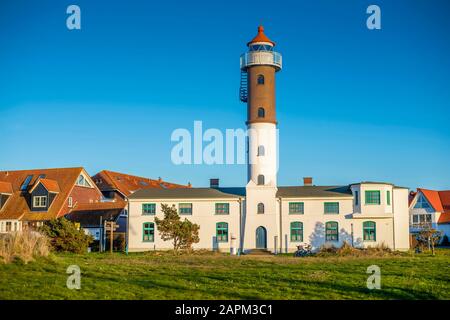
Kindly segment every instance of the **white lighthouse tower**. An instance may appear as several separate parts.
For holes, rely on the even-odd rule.
[[[269,249],[274,248],[274,244],[277,234],[278,227],[277,215],[278,209],[276,195],[277,189],[278,153],[278,143],[275,96],[275,74],[282,69],[282,55],[274,51],[275,43],[264,34],[264,28],[259,25],[257,36],[247,44],[249,50],[242,55],[240,60],[241,76],[240,100],[247,103],[247,128],[249,133],[247,154],[248,164],[248,182],[246,190],[245,237],[244,247],[248,249],[256,248],[261,249]]]

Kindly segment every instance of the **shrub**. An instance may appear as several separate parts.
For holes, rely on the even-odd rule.
[[[199,232],[200,226],[191,222],[188,220],[181,221],[180,217],[177,212],[177,210],[174,205],[171,207],[166,204],[162,204],[162,210],[164,214],[164,218],[162,220],[155,216],[155,222],[162,239],[165,241],[172,240],[173,242],[174,251],[176,252],[180,249],[184,249],[190,251],[192,248],[192,244],[199,242]]]
[[[82,229],[79,230],[76,225],[76,224],[64,218],[59,218],[48,221],[42,226],[40,230],[46,235],[50,238],[50,243],[52,247],[55,251],[65,252],[82,253],[87,252],[88,245],[93,241],[93,237],[90,235],[86,235]]]
[[[0,261],[7,263],[9,263],[17,259],[27,263],[34,260],[34,258],[41,256],[48,256],[49,248],[48,238],[40,233],[35,231],[26,231],[17,232],[0,234]]]
[[[322,246],[319,250],[317,254],[319,256],[357,256],[355,257],[364,256],[383,256],[392,254],[391,249],[384,243],[378,244],[374,246],[369,246],[366,248],[357,248],[353,247],[345,240],[341,247],[336,247],[332,245],[326,244]]]

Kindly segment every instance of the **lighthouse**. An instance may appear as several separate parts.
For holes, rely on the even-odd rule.
[[[275,243],[281,241],[279,211],[279,204],[277,200],[278,142],[275,93],[275,74],[282,69],[282,59],[281,54],[274,51],[275,43],[266,36],[263,27],[259,26],[257,35],[247,44],[248,50],[240,56],[241,83],[240,90],[240,101],[247,103],[247,117],[246,122],[248,134],[247,149],[247,176],[245,211],[243,217],[244,233],[241,238],[245,240],[243,246],[246,249],[268,249],[273,251],[279,245]]]
[[[265,186],[276,186],[277,182],[277,129],[275,90],[275,74],[282,69],[282,58],[281,54],[274,51],[275,43],[265,35],[263,26],[259,26],[257,35],[247,45],[249,50],[241,55],[240,61],[241,77],[240,100],[247,103],[247,119],[246,123],[248,131],[248,148],[247,152],[248,166],[248,182],[253,181],[256,185]]]

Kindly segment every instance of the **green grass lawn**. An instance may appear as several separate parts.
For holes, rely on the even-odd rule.
[[[83,255],[59,254],[28,263],[0,264],[0,299],[260,299],[450,299],[450,249],[438,250],[437,256],[405,254],[400,256],[372,258],[363,257],[295,258],[288,256],[252,256],[232,257],[220,254],[202,254],[174,256],[168,253],[136,253],[127,255],[123,254],[94,253]],[[79,265],[82,273],[80,290],[69,290],[66,286],[67,277],[66,270],[68,265]],[[368,275],[366,271],[369,265],[378,265],[381,269],[381,290],[368,290],[366,284]]]

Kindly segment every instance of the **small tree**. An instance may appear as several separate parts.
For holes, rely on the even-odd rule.
[[[64,252],[85,253],[89,244],[93,241],[93,237],[90,235],[86,235],[83,230],[78,229],[75,223],[68,220],[63,217],[63,218],[54,219],[46,222],[39,230],[50,238],[50,243],[54,250]]]
[[[417,240],[422,247],[427,246],[429,250],[431,250],[433,256],[435,253],[435,247],[440,241],[442,236],[442,232],[433,228],[430,223],[425,223],[420,226],[420,230],[416,237]]]
[[[174,205],[171,207],[166,204],[162,204],[162,210],[164,214],[164,218],[162,219],[155,217],[155,222],[163,240],[165,241],[169,240],[173,240],[174,251],[178,251],[180,249],[184,249],[191,250],[193,243],[199,243],[199,236],[198,234],[200,227],[199,225],[193,223],[186,219],[182,222],[177,212],[177,210]]]

